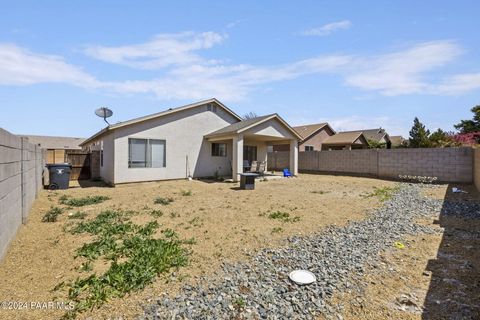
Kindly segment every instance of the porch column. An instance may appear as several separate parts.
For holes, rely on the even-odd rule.
[[[298,175],[298,140],[294,139],[295,140],[290,140],[290,154],[289,152],[290,158],[290,168],[289,168],[292,175]]]
[[[234,137],[233,136],[232,150],[233,148],[232,157],[232,177],[233,181],[238,181],[241,179],[240,178],[239,174],[243,172],[243,148],[244,142],[243,135],[238,135]]]

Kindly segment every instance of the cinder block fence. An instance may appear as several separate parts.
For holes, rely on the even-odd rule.
[[[342,150],[299,152],[299,170],[305,172],[316,172],[338,174],[347,174],[369,176],[383,178],[396,178],[400,175],[425,176],[436,177],[443,182],[458,182],[469,183],[473,181],[474,148],[441,148],[415,149],[377,149],[355,150]],[[268,168],[280,170],[288,166],[289,159],[288,150],[268,153]],[[479,163],[478,170],[480,176],[480,158],[475,162]],[[476,154],[480,157],[480,153],[475,150]]]
[[[21,138],[6,131],[0,128],[0,260],[6,251],[8,245],[15,235],[20,224],[26,223],[29,211],[42,186],[42,174],[45,163],[45,159],[46,153],[36,145],[29,143],[26,138]]]

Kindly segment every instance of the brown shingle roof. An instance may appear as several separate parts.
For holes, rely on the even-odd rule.
[[[205,100],[175,108],[170,108],[164,111],[141,117],[111,125],[110,125],[96,133],[92,136],[86,139],[82,144],[86,144],[91,141],[101,136],[107,132],[122,127],[153,119],[161,117],[177,112],[201,106],[211,103],[214,103],[222,108],[227,112],[240,121],[241,117],[239,116],[226,106],[215,98],[210,98],[212,99]]]
[[[385,130],[381,128],[380,128],[375,129],[358,130],[352,131],[345,131],[341,133],[363,133],[364,137],[368,140],[371,140],[376,142],[380,142],[380,141],[384,136],[388,142],[389,138],[389,137]]]
[[[86,138],[68,137],[50,136],[28,135],[18,135],[22,137],[28,138],[28,142],[38,145],[42,148],[47,149],[81,149],[80,145]]]
[[[271,114],[269,115],[261,116],[253,118],[240,121],[241,122],[234,123],[225,127],[215,131],[207,135],[207,137],[233,133],[237,133],[240,129],[246,128],[257,123],[261,122],[266,119],[275,115]]]
[[[393,146],[399,146],[406,140],[401,136],[390,136],[390,140]]]
[[[292,132],[294,136],[298,139],[302,138],[290,125],[277,114],[273,114],[267,115],[244,120],[227,126],[211,133],[206,135],[205,137],[210,137],[226,135],[239,133],[252,127],[256,125],[264,122],[271,119],[276,119],[284,125],[288,130]]]
[[[317,124],[313,124],[298,126],[293,127],[293,129],[302,137],[302,141],[308,138],[312,135],[326,126],[328,126],[328,123],[319,123]]]
[[[362,137],[364,137],[362,133],[363,132],[340,132],[336,134],[329,137],[324,141],[321,143],[324,145],[347,145],[352,144],[357,140]]]

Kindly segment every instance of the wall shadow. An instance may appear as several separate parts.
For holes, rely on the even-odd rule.
[[[422,314],[422,319],[480,319],[480,195],[473,185],[465,185],[449,184],[447,192],[442,202],[440,217],[436,222],[445,230],[435,259],[429,260],[426,270],[431,272],[431,280],[424,304],[424,310]],[[457,187],[469,193],[452,193],[452,187]]]

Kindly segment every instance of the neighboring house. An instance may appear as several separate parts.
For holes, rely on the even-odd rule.
[[[65,154],[66,150],[81,150],[80,144],[85,140],[84,138],[68,137],[47,136],[29,135],[19,135],[20,137],[24,137],[28,139],[28,142],[35,144],[42,148],[47,150],[47,156],[46,163],[61,163],[65,162]]]
[[[391,149],[391,141],[389,136],[387,132],[383,129],[381,128],[377,128],[379,129],[368,129],[364,130],[348,131],[340,132],[343,133],[350,133],[354,134],[358,133],[362,133],[369,143],[371,141],[377,144],[384,144],[387,149]]]
[[[406,140],[403,136],[390,136],[391,146],[395,148],[395,147],[399,147],[405,144]]]
[[[294,175],[298,173],[298,142],[301,138],[281,117],[275,114],[244,120],[215,98],[207,100],[108,126],[87,139],[81,144],[85,149],[101,149],[102,157],[100,168],[100,177],[111,184],[185,178],[189,177],[232,176],[236,182],[244,167],[244,161],[267,161],[267,146],[288,143],[290,147],[290,169]]]
[[[368,143],[367,139],[362,132],[340,132],[336,134],[329,137],[323,141],[322,146],[322,150],[347,150],[360,149],[364,149],[368,148]]]
[[[317,123],[319,124],[314,124],[298,126],[292,128],[302,137],[299,143],[299,151],[318,151],[322,149],[322,143],[329,137],[335,134],[335,132],[328,123]],[[272,151],[289,151],[289,145],[274,145]]]

